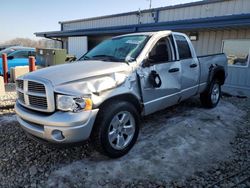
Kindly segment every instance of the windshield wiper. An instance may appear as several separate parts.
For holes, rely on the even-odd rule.
[[[91,58],[89,56],[85,56],[79,59],[83,60],[89,60]]]
[[[88,56],[84,56],[83,59],[86,60],[96,60],[109,61],[120,62],[124,62],[129,65],[129,63],[131,60],[135,60],[133,59],[132,59],[128,61],[121,59],[119,59],[115,57],[110,55],[101,54],[99,55],[95,55],[90,57]]]

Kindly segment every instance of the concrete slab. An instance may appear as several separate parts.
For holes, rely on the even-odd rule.
[[[4,80],[2,76],[0,76],[0,96],[6,95],[5,94],[5,87]]]
[[[15,82],[18,77],[23,75],[29,73],[29,66],[17,66],[19,67],[11,68],[10,73],[11,71],[11,82]]]

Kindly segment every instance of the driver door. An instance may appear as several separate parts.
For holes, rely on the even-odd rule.
[[[141,72],[138,73],[140,80],[141,89],[141,93],[144,105],[145,111],[145,115],[150,114],[157,111],[173,105],[177,103],[179,99],[180,95],[181,87],[181,67],[180,62],[175,60],[174,45],[173,40],[170,35],[170,37],[166,37],[160,38],[152,48],[150,52],[146,61],[149,65],[141,68]]]

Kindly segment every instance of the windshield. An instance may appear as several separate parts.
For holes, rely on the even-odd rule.
[[[78,60],[99,60],[106,61],[104,60],[111,61],[115,61],[119,62],[123,61],[128,62],[135,60],[140,53],[143,48],[149,37],[150,36],[144,35],[134,35],[130,36],[123,36],[110,39],[103,42],[98,45],[87,53],[82,57]]]

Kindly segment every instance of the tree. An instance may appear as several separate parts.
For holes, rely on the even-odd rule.
[[[10,40],[3,43],[3,45],[17,45],[26,47],[43,48],[61,48],[61,46],[60,42],[52,40],[46,39],[34,40],[27,38],[17,38]]]

